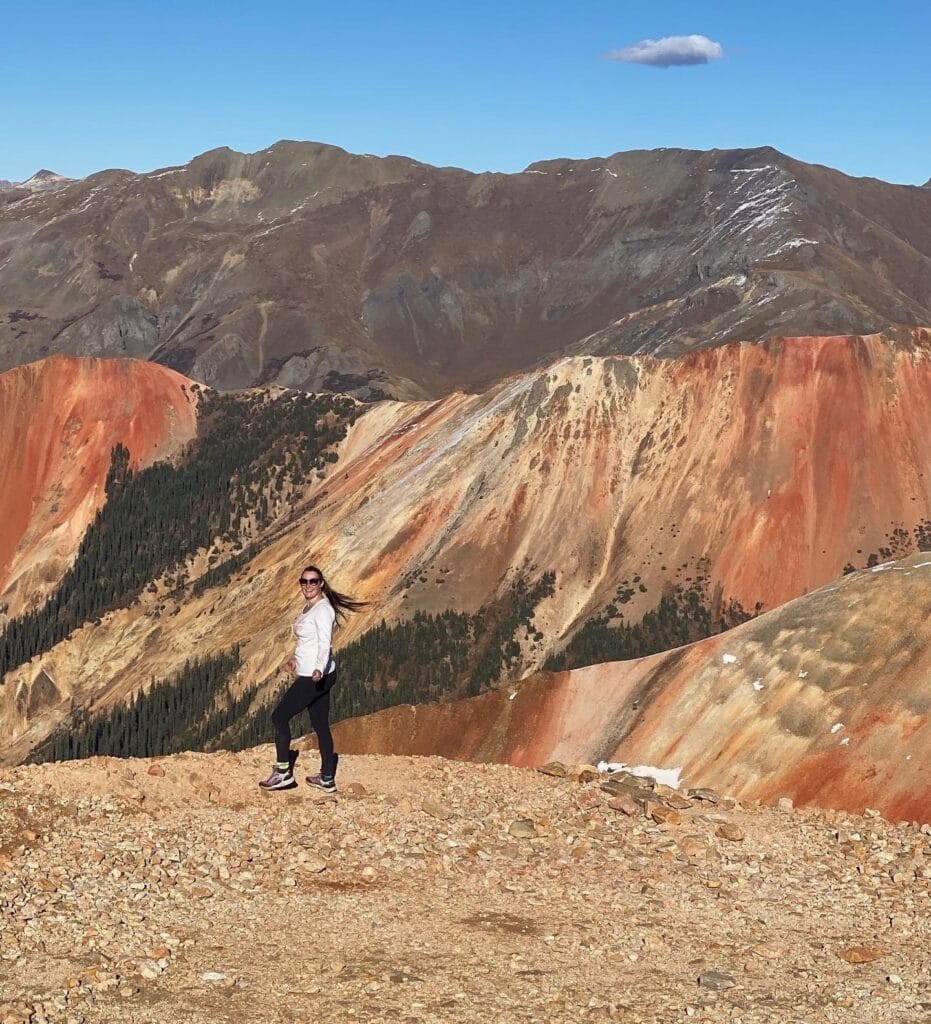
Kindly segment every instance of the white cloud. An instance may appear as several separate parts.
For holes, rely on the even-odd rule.
[[[646,39],[620,50],[613,50],[607,55],[608,59],[622,62],[643,64],[660,67],[680,66],[704,64],[724,56],[723,46],[703,35],[692,35],[663,37],[659,39]]]

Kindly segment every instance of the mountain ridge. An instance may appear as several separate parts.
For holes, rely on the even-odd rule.
[[[522,574],[532,583],[553,570],[556,587],[533,610],[533,628],[518,630],[507,679],[535,671],[593,617],[608,613],[634,624],[676,586],[703,588],[711,610],[733,600],[751,613],[758,602],[768,609],[866,564],[915,551],[931,543],[931,470],[924,438],[931,435],[931,333],[918,329],[906,338],[808,338],[698,350],[676,361],[641,357],[574,357],[504,382],[484,395],[455,394],[436,402],[381,402],[363,409],[327,463],[298,491],[269,496],[269,508],[279,509],[266,531],[204,551],[182,571],[144,591],[134,607],[112,611],[6,676],[0,691],[0,715],[10,740],[0,756],[21,760],[75,708],[105,706],[132,695],[137,682],[176,672],[194,649],[203,654],[242,644],[241,686],[261,683],[260,702],[273,690],[299,570],[307,562],[324,565],[340,586],[376,602],[341,633],[341,648],[378,624],[451,610],[470,615],[505,597]],[[199,575],[227,559],[231,568],[214,589],[193,589]]]
[[[653,150],[580,161],[542,161],[515,175],[433,167],[402,157],[359,156],[325,144],[282,142],[251,155],[224,148],[202,154],[183,167],[148,172],[104,171],[45,194],[6,193],[0,209],[0,325],[0,366],[8,367],[57,350],[155,359],[212,386],[229,389],[263,383],[407,399],[434,398],[458,389],[478,390],[568,352],[673,354],[746,337],[872,332],[894,323],[931,323],[926,286],[931,277],[931,204],[924,190],[848,176],[789,158],[770,148],[727,151]]]

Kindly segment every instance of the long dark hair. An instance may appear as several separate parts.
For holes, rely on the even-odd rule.
[[[367,606],[369,602],[359,600],[333,589],[328,583],[324,574],[317,566],[309,565],[304,568],[301,574],[312,572],[319,576],[322,581],[322,592],[336,611],[337,621],[341,622],[346,612],[356,612]]]

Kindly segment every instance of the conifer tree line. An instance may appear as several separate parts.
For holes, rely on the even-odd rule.
[[[30,762],[70,760],[98,755],[120,757],[153,757],[189,750],[205,750],[210,742],[244,717],[256,691],[254,686],[237,698],[231,692],[229,680],[241,664],[240,648],[236,645],[221,654],[187,661],[180,671],[163,680],[153,680],[148,688],[137,693],[131,701],[103,712],[90,713],[82,709],[61,725],[29,758]]]
[[[209,568],[191,584],[191,594],[194,598],[212,587],[221,585],[227,582],[237,573],[244,569],[258,552],[258,544],[250,544],[239,553]]]
[[[913,553],[931,551],[931,521],[925,519],[918,522],[912,529],[911,534],[900,524],[895,526],[887,535],[885,544],[879,547],[878,551],[871,552],[863,560],[861,551],[860,568],[872,568],[884,561],[901,558]],[[858,571],[858,566],[848,561],[843,568],[843,576]]]
[[[398,703],[416,703],[477,693],[506,676],[520,654],[518,638],[523,630],[530,631],[536,605],[553,591],[555,574],[547,573],[532,585],[520,577],[504,597],[471,615],[448,610],[436,615],[418,613],[410,620],[389,627],[383,622],[337,653],[340,683],[332,691],[333,720],[370,713]],[[92,756],[139,757],[161,756],[185,750],[240,749],[271,741],[271,709],[281,694],[276,693],[256,708],[252,708],[261,682],[247,688],[239,697],[234,697],[228,682],[241,663],[239,645],[222,654],[187,661],[182,670],[136,694],[130,702],[99,713],[76,712],[30,755],[30,762],[69,760]],[[294,723],[298,732],[310,727],[306,719]]]
[[[655,608],[645,613],[639,623],[615,622],[619,615],[616,605],[612,603],[605,612],[589,619],[573,636],[563,650],[549,656],[544,665],[545,670],[557,671],[614,661],[636,659],[688,644],[724,631],[758,614],[763,608],[758,604],[753,613],[748,613],[735,601],[726,602],[715,616],[704,593],[704,580],[700,578],[687,588],[680,586],[670,593],[663,596]]]
[[[401,703],[421,703],[474,695],[513,678],[520,667],[521,640],[542,641],[533,621],[537,605],[554,591],[555,573],[549,572],[533,583],[519,577],[503,597],[472,614],[447,610],[435,615],[419,612],[410,619],[389,626],[383,621],[337,652],[339,680],[331,695],[334,721],[371,713]],[[229,682],[241,663],[238,645],[221,654],[187,661],[182,670],[136,694],[130,702],[99,713],[77,712],[31,754],[29,761],[65,760],[97,755],[145,757],[160,756],[185,750],[240,749],[271,741],[270,711],[281,694],[273,691],[257,708],[254,701],[263,683],[255,683],[235,698]],[[750,617],[736,602],[729,602],[713,615],[700,581],[667,595],[637,623],[613,624],[619,615],[615,604],[587,622],[563,650],[546,660],[545,669],[556,670],[650,655],[723,631]],[[294,722],[296,733],[309,729],[308,720]]]
[[[362,715],[401,703],[419,703],[478,694],[510,675],[521,655],[520,638],[529,634],[542,639],[532,626],[536,605],[554,592],[555,574],[548,571],[532,584],[521,575],[503,597],[472,614],[447,610],[435,615],[419,612],[410,619],[390,626],[383,621],[337,652],[339,681],[331,694],[333,720]]]
[[[299,492],[309,476],[337,458],[330,447],[343,438],[358,409],[351,399],[340,396],[319,396],[289,393],[268,399],[260,395],[208,393],[202,400],[199,436],[184,453],[178,465],[162,462],[141,471],[132,470],[129,451],[119,443],[113,450],[105,487],[107,500],[84,535],[74,563],[44,605],[11,621],[0,638],[0,676],[51,648],[84,623],[132,602],[146,585],[203,548],[209,548],[216,537],[235,542],[255,524],[260,529],[273,519],[275,503]]]

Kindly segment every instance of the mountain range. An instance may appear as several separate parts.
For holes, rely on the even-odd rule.
[[[516,174],[474,173],[393,157],[360,156],[318,143],[281,142],[254,154],[215,149],[183,165],[142,174],[110,169],[75,182],[41,171],[28,187],[0,190],[0,369],[57,353],[133,357],[158,361],[212,387],[233,388],[268,384],[408,399],[436,398],[458,389],[477,391],[566,354],[670,356],[740,340],[792,335],[871,333],[897,325],[931,324],[931,192],[922,188],[857,178],[796,160],[769,148],[704,152],[673,149],[619,153],[602,159],[541,161]]]
[[[501,651],[491,676],[511,684],[561,658],[569,668],[612,658],[619,630],[664,616],[662,601],[673,593],[701,610],[674,643],[687,642],[736,611],[727,624],[778,607],[865,568],[931,548],[931,472],[925,440],[931,429],[931,333],[918,329],[893,336],[811,337],[719,346],[672,359],[575,356],[501,382],[482,394],[457,393],[433,402],[355,404],[342,413],[348,426],[327,460],[295,485],[271,475],[258,485],[264,518],[250,505],[234,531],[213,534],[176,569],[169,562],[146,584],[88,614],[88,619],[7,672],[0,690],[4,761],[21,761],[81,712],[106,713],[154,679],[174,678],[191,658],[239,648],[230,696],[246,700],[242,716],[261,722],[278,688],[299,571],[307,563],[323,564],[335,583],[373,602],[340,633],[339,654],[347,668],[361,663],[357,645],[416,646],[418,616],[473,615],[493,625],[472,636],[471,658]],[[1,493],[8,495],[7,522],[23,524],[2,568],[9,618],[14,621],[42,595],[61,602],[59,582],[83,534],[114,501],[111,454],[115,443],[127,445],[141,482],[152,460],[168,455],[182,475],[216,428],[218,395],[154,363],[57,357],[0,375],[0,417],[11,438],[31,436],[28,460],[5,462]],[[346,682],[347,714],[404,702],[403,673],[380,667]],[[742,730],[760,737],[760,753],[733,763],[742,770],[764,756],[781,721],[748,691]],[[623,708],[626,683],[597,684],[580,699],[611,728]],[[248,421],[258,431],[260,409],[289,409],[297,396],[280,388],[265,388],[222,400],[247,404]],[[437,656],[440,698],[471,692],[455,652],[443,648]],[[668,686],[677,692],[710,660],[669,654]],[[651,754],[677,756],[677,719],[669,718],[669,733],[653,725]],[[158,529],[173,537],[172,480],[161,476]],[[856,715],[880,714],[889,693],[885,685],[858,696]],[[109,535],[138,562],[144,554],[138,528]],[[730,666],[719,658],[703,677],[714,694],[727,683]],[[902,623],[922,605],[912,597],[883,611]],[[809,755],[808,740],[783,751],[785,771]],[[817,712],[819,736],[844,715],[830,704]],[[773,620],[764,615],[729,635],[742,659],[741,637]],[[394,644],[378,641],[381,621],[407,628]],[[543,753],[554,736],[541,727],[529,749]],[[818,635],[841,628],[822,615],[811,626]],[[641,678],[649,663],[634,662],[619,678]],[[526,607],[513,622],[500,611],[522,601]],[[842,671],[864,671],[864,662],[851,655]],[[760,653],[759,679],[776,668]],[[498,736],[492,714],[477,726]],[[918,779],[928,766],[922,755],[912,769]],[[220,733],[212,740],[227,746],[236,737]],[[69,432],[80,448],[60,443]]]
[[[805,164],[772,150],[630,152],[596,160],[538,162],[519,174],[481,174],[285,141],[253,155],[222,149],[147,175],[112,169],[76,182],[48,171],[0,188],[0,445],[0,764],[107,753],[122,756],[247,746],[265,740],[304,565],[321,565],[334,585],[368,602],[338,633],[340,748],[348,753],[423,753],[525,764],[613,759],[680,766],[692,782],[752,799],[777,797],[928,821],[926,577],[931,541],[931,297],[931,193]]]

